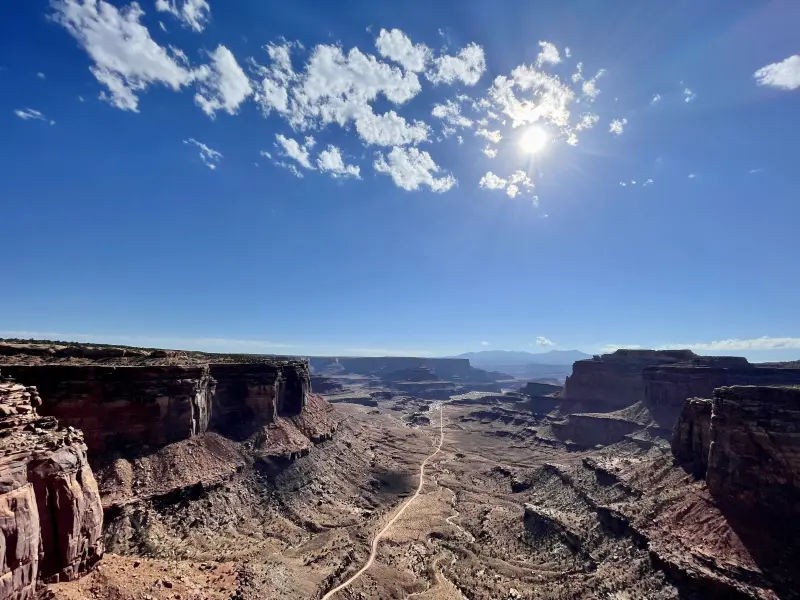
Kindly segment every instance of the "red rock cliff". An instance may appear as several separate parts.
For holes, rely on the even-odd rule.
[[[263,360],[249,363],[211,363],[182,366],[167,365],[116,366],[94,365],[4,365],[4,373],[36,384],[45,399],[41,412],[56,417],[65,423],[83,429],[90,452],[101,454],[129,446],[157,448],[208,431],[215,431],[236,439],[244,439],[265,425],[276,423],[279,419],[300,416],[306,408],[310,388],[307,362],[298,360]]]
[[[735,386],[715,389],[713,401],[688,400],[674,432],[673,451],[678,462],[690,465],[699,477],[704,477],[711,493],[723,503],[750,511],[759,510],[764,514],[794,516],[800,513],[800,387]]]
[[[613,353],[594,357],[587,360],[576,361],[573,365],[572,375],[566,378],[564,393],[564,399],[585,402],[589,405],[610,409],[621,408],[643,399],[644,395],[644,382],[642,376],[643,369],[648,366],[681,362],[696,358],[695,354],[688,350],[657,351],[653,350],[618,350]]]
[[[102,509],[96,482],[87,460],[86,449],[81,432],[70,427],[59,429],[55,418],[38,416],[36,408],[40,401],[36,388],[26,388],[7,379],[0,380],[0,518],[0,598],[20,599],[33,597],[37,582],[68,581],[86,572],[102,555]]]

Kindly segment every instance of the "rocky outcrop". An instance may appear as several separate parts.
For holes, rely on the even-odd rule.
[[[686,467],[698,477],[705,477],[710,446],[710,427],[712,407],[712,400],[700,398],[689,398],[685,402],[675,426],[672,442],[672,452],[678,462]]]
[[[640,424],[604,414],[570,414],[565,421],[551,423],[552,430],[558,439],[585,448],[592,448],[599,445],[605,446],[621,441],[625,436],[643,428]]]
[[[0,598],[32,598],[38,582],[69,581],[88,571],[102,556],[102,510],[98,489],[86,455],[87,450],[81,432],[71,427],[60,429],[54,417],[40,417],[36,410],[41,401],[36,388],[19,385],[8,379],[0,380],[0,519]]]
[[[528,382],[518,390],[518,393],[531,397],[549,396],[555,394],[559,394],[563,393],[564,387],[559,385],[537,382]]]
[[[709,491],[722,504],[752,512],[757,510],[764,514],[796,517],[800,512],[800,387],[733,386],[715,390],[713,400],[688,400],[675,430],[673,451],[678,462],[689,465],[699,477],[705,477]]]
[[[671,350],[667,351],[645,350],[621,350],[612,353],[596,356],[591,359],[576,361],[573,366],[572,374],[566,378],[564,398],[571,401],[580,401],[589,406],[612,410],[628,406],[642,399],[644,395],[644,382],[642,376],[643,369],[648,366],[690,361],[698,356],[689,350]]]
[[[261,427],[277,422],[279,418],[290,418],[300,416],[305,409],[310,389],[307,362],[298,360],[263,360],[250,363],[213,363],[182,366],[162,365],[127,366],[81,365],[8,365],[3,367],[5,373],[37,385],[45,399],[40,412],[84,430],[88,447],[93,454],[106,454],[132,446],[156,448],[209,431],[215,431],[236,439],[247,438]]]
[[[751,385],[765,386],[778,385],[800,385],[800,369],[794,368],[766,367],[749,363],[745,358],[729,357],[700,357],[692,364],[665,365],[645,368],[643,372],[645,402],[652,406],[665,406],[680,409],[687,398],[710,398],[716,388],[728,386]]]

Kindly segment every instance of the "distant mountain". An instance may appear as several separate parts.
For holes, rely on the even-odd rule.
[[[554,365],[571,366],[574,361],[591,358],[591,355],[575,350],[552,350],[540,353],[533,353],[522,351],[489,350],[489,351],[472,352],[459,355],[455,358],[468,358],[472,366],[480,368],[490,368],[500,370],[500,366],[537,364],[544,365]]]

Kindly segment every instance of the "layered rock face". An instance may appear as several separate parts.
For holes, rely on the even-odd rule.
[[[36,384],[46,399],[40,411],[84,430],[87,445],[92,453],[103,454],[131,446],[156,448],[209,431],[215,431],[237,439],[243,439],[253,434],[259,427],[275,423],[279,417],[297,417],[305,410],[310,388],[307,362],[298,360],[265,361],[248,363],[212,363],[183,366],[157,365],[133,366],[69,365],[8,365],[3,367],[4,373]]]
[[[704,477],[711,493],[723,503],[752,511],[758,509],[764,514],[794,516],[800,513],[800,387],[733,386],[715,390],[713,400],[688,400],[675,429],[673,444],[673,452],[678,462],[690,466],[699,477]]]
[[[0,378],[0,442],[4,451],[0,461],[0,591],[0,598],[33,598],[37,581],[52,582],[72,580],[90,569],[102,556],[102,508],[96,482],[87,460],[86,449],[81,432],[70,427],[59,429],[55,418],[38,416],[36,408],[41,402],[36,388],[27,388],[10,380]]]
[[[572,374],[565,379],[564,399],[580,401],[610,409],[622,408],[642,399],[644,395],[643,369],[648,366],[690,361],[698,356],[688,350],[661,351],[649,350],[618,350],[613,353],[594,357],[590,359],[574,362]]]
[[[685,399],[694,397],[709,398],[718,387],[746,385],[768,386],[781,385],[800,385],[800,368],[788,368],[766,367],[749,363],[746,359],[733,357],[698,357],[701,362],[689,365],[672,365],[656,366],[645,368],[642,375],[644,380],[644,400],[651,406],[669,406],[677,409],[683,406]]]

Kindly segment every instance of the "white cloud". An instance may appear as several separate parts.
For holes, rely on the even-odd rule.
[[[45,121],[49,120],[39,111],[34,109],[27,108],[23,109],[17,109],[13,111],[16,116],[24,120],[38,120]]]
[[[199,89],[195,97],[195,102],[209,117],[214,118],[216,111],[222,110],[232,115],[237,113],[239,107],[253,92],[249,79],[237,62],[232,53],[224,46],[220,45],[210,56],[212,60],[211,66],[202,66],[196,73]]]
[[[514,198],[519,194],[521,188],[531,189],[535,186],[526,173],[522,170],[518,170],[506,179],[502,178],[489,171],[479,180],[479,187],[491,190],[501,190],[505,189],[507,196]]]
[[[410,123],[403,117],[398,115],[394,110],[381,115],[376,115],[368,106],[356,119],[356,130],[363,142],[367,145],[400,146],[419,143],[426,140],[430,131],[429,125],[417,120]]]
[[[764,336],[757,338],[736,338],[699,343],[677,344],[664,345],[662,349],[682,349],[687,348],[696,351],[740,351],[790,349],[800,349],[800,338],[784,337],[773,337]]]
[[[656,104],[660,102],[662,100],[662,96],[659,94],[654,94],[650,102],[650,104]]]
[[[85,101],[84,97],[79,95],[78,98],[81,103],[84,103]]]
[[[565,54],[566,58],[571,58],[572,54],[571,55],[571,50],[569,47],[565,47]]]
[[[473,125],[473,121],[461,114],[461,108],[459,104],[451,100],[447,100],[445,104],[435,104],[432,111],[432,116],[443,120],[446,125],[444,129],[445,137],[455,132],[457,128],[468,128]]]
[[[399,64],[408,71],[417,72],[423,71],[432,54],[431,50],[424,44],[418,44],[414,45],[405,33],[398,29],[386,30],[382,28],[376,40],[376,47],[380,55]]]
[[[684,100],[687,104],[691,102],[696,98],[696,94],[690,89],[689,88],[685,88],[683,92]]]
[[[485,346],[489,346],[491,344],[487,341],[481,341],[481,345],[485,347]]]
[[[202,32],[210,20],[210,6],[206,0],[171,0],[156,0],[155,3],[156,10],[160,12],[168,12],[180,20],[184,26],[190,27],[194,32]],[[162,24],[162,29],[166,29]]]
[[[388,162],[382,154],[374,161],[374,167],[378,172],[390,175],[397,186],[406,190],[417,190],[420,186],[427,185],[435,192],[444,192],[452,188],[458,181],[450,174],[438,178],[433,175],[442,170],[433,160],[428,152],[422,151],[414,147],[409,148],[395,147],[388,153]]]
[[[492,147],[488,145],[482,149],[482,152],[489,158],[494,158],[496,157],[498,153],[498,149]]]
[[[580,121],[575,127],[576,131],[587,130],[592,128],[600,121],[600,116],[596,114],[592,113],[584,113],[580,115]]]
[[[427,126],[416,121],[412,126],[392,111],[383,115],[375,115],[369,103],[381,95],[394,104],[403,104],[415,96],[421,88],[417,75],[381,62],[371,55],[365,55],[357,48],[352,49],[345,55],[339,46],[321,45],[315,48],[303,72],[288,94],[287,116],[291,125],[296,129],[317,128],[334,122],[343,127],[350,121],[356,121],[358,132],[369,136],[367,143],[381,144],[395,141],[399,144],[421,141],[423,129],[427,137]]]
[[[334,178],[343,177],[353,177],[360,180],[360,168],[355,165],[345,165],[339,149],[333,145],[329,145],[327,149],[320,152],[317,161],[317,165],[321,171],[330,173]]]
[[[536,345],[539,346],[553,346],[554,344],[551,340],[546,337],[542,336],[537,336],[536,339]]]
[[[283,155],[296,161],[303,167],[310,170],[316,170],[311,162],[309,150],[308,137],[304,146],[300,144],[294,139],[285,137],[281,134],[276,134],[277,146]],[[312,144],[313,147],[313,138],[311,138]]]
[[[460,145],[464,143],[464,139],[463,136],[459,135],[457,137],[458,144]]]
[[[527,65],[520,65],[512,71],[510,77],[502,76],[496,77],[489,91],[489,98],[500,113],[510,118],[512,127],[522,126],[542,120],[552,124],[559,128],[564,128],[568,125],[570,115],[569,106],[574,98],[574,92],[556,76],[545,73]]]
[[[494,190],[501,189],[505,189],[507,184],[507,180],[500,177],[489,171],[480,179],[479,183],[479,187],[486,189]]]
[[[539,44],[542,49],[538,55],[536,61],[536,66],[541,67],[545,64],[557,64],[561,62],[561,58],[557,47],[552,43],[544,41],[540,41]]]
[[[576,65],[576,71],[572,74],[571,79],[573,83],[578,83],[583,80],[583,72],[582,74],[583,67],[583,63],[579,61]]]
[[[654,181],[652,178],[648,178],[643,184],[645,187],[653,185]]]
[[[749,175],[752,175],[761,173],[764,170],[760,168],[756,168],[754,169],[750,169],[748,172]]]
[[[590,102],[594,101],[600,92],[599,88],[597,86],[598,80],[606,73],[605,69],[600,69],[592,79],[584,81],[581,88],[584,96]]]
[[[203,163],[210,169],[214,170],[219,162],[223,155],[219,152],[198,141],[193,138],[189,138],[182,143],[187,144],[194,145],[200,149],[200,157]]]
[[[800,55],[794,55],[782,61],[768,65],[756,71],[754,75],[758,85],[764,85],[786,90],[794,90],[800,88]]]
[[[169,32],[168,31],[165,25],[162,21],[159,21],[159,26],[162,31],[167,32]]]
[[[37,72],[37,77],[43,80],[47,78],[46,77],[44,73],[42,72]]]
[[[485,56],[483,48],[475,43],[471,43],[465,47],[455,56],[441,56],[433,59],[431,68],[426,71],[426,78],[434,84],[451,84],[460,81],[467,85],[476,85],[486,68]]]
[[[616,119],[612,120],[609,126],[609,132],[613,134],[618,136],[622,134],[624,130],[624,128],[628,123],[627,119],[623,118],[624,119]]]
[[[690,173],[688,176],[688,179],[694,179],[698,176],[694,173]]]
[[[520,188],[523,187],[527,189],[531,189],[535,186],[527,174],[521,170],[517,170],[508,178],[508,185],[506,188],[507,195],[511,198],[515,198],[520,192]]]
[[[496,130],[492,131],[485,128],[478,128],[475,133],[476,136],[483,137],[489,141],[495,144],[502,140],[502,136],[500,131]]]
[[[622,181],[620,181],[619,185],[622,187],[626,187],[627,185],[627,183]]]
[[[163,84],[176,91],[193,81],[193,73],[185,67],[182,53],[172,50],[172,55],[152,39],[147,29],[139,22],[143,12],[136,2],[119,9],[101,0],[80,2],[76,0],[52,0],[51,4],[54,10],[53,19],[67,29],[89,55],[95,64],[89,69],[97,80],[108,89],[109,95],[101,92],[101,98],[108,101],[118,108],[138,112],[138,93],[145,91],[151,84]]]

